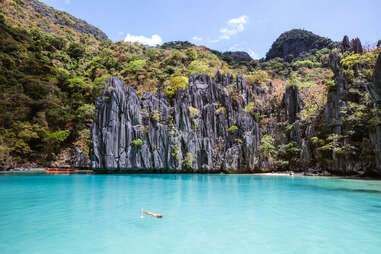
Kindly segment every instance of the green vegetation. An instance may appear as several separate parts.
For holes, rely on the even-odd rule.
[[[314,62],[310,60],[299,60],[294,62],[293,61],[293,65],[292,63],[294,69],[303,68],[301,67],[314,68],[321,67],[321,63],[319,62]]]
[[[313,49],[317,50],[325,48],[331,48],[335,46],[335,45],[330,39],[321,37],[309,31],[304,30],[300,29],[294,29],[287,32],[281,34],[277,40],[273,44],[266,56],[266,59],[269,60],[278,57],[292,59],[299,56],[299,54],[312,51]],[[287,46],[288,51],[283,50]],[[293,43],[297,41],[301,43]]]
[[[183,161],[182,166],[185,169],[192,169],[192,166],[194,157],[192,153],[188,152],[185,157]]]
[[[43,4],[40,7],[69,22],[65,28],[50,20],[25,1],[5,0],[0,16],[0,149],[8,155],[2,158],[5,164],[35,162],[42,165],[48,162],[56,160],[63,149],[76,146],[85,151],[90,151],[90,134],[88,130],[92,123],[95,112],[94,104],[107,79],[113,75],[122,77],[126,84],[135,88],[138,95],[148,92],[154,92],[160,87],[170,99],[174,96],[177,90],[187,86],[189,73],[198,73],[201,67],[203,72],[211,74],[217,70],[228,71],[228,65],[204,47],[200,47],[187,43],[187,47],[171,47],[167,46],[152,48],[135,43],[121,42],[114,43],[105,39],[96,31],[68,14],[57,11]],[[19,136],[21,125],[27,125],[30,132],[28,138],[26,132]],[[159,113],[150,116],[159,121]],[[76,21],[78,26],[72,26]]]
[[[187,109],[189,109],[190,117],[192,119],[196,117],[197,117],[198,113],[199,115],[199,111],[198,109],[191,106]]]
[[[220,107],[219,105],[215,111],[216,116],[217,115],[221,113],[222,111],[225,115],[226,114],[226,110],[224,106],[220,105]]]
[[[248,114],[252,113],[254,111],[255,107],[255,106],[254,102],[250,102],[244,109],[244,112]]]
[[[56,131],[52,133],[48,134],[48,137],[58,142],[64,142],[68,137],[70,133],[70,131],[68,130],[59,130],[61,131]]]
[[[153,111],[155,112],[151,115],[151,119],[158,121],[160,120],[160,112],[158,111]]]
[[[229,127],[227,131],[230,133],[232,133],[238,130],[239,128],[237,126],[233,125],[230,127]]]
[[[179,148],[177,146],[173,146],[172,149],[172,151],[171,155],[173,159],[177,162],[179,159]]]
[[[378,55],[379,54],[374,54],[377,53],[373,51],[362,54],[349,54],[341,60],[341,65],[346,68],[352,68],[354,65],[359,64],[368,66],[371,68],[373,67],[374,69],[374,65],[377,59]]]
[[[188,78],[187,78],[183,76],[174,76],[176,77],[171,77],[169,81],[164,89],[164,94],[170,98],[173,98],[176,93],[178,89],[182,89],[186,87],[188,83]]]
[[[330,157],[332,153],[359,158],[369,158],[369,130],[379,123],[377,112],[370,110],[373,104],[364,84],[372,82],[373,71],[380,49],[366,50],[361,55],[332,48],[337,45],[331,41],[304,30],[292,30],[281,35],[274,43],[265,60],[253,60],[242,52],[219,52],[184,41],[169,42],[157,47],[150,47],[135,43],[109,41],[101,31],[64,12],[57,11],[43,4],[34,7],[26,0],[3,0],[0,12],[0,164],[21,164],[34,162],[43,165],[55,162],[64,149],[76,147],[87,153],[90,149],[91,137],[89,130],[95,113],[95,101],[107,80],[112,76],[121,77],[127,86],[133,87],[139,96],[161,89],[172,103],[177,90],[187,88],[189,75],[204,73],[213,76],[218,71],[243,76],[249,86],[253,100],[243,110],[252,117],[263,129],[280,128],[285,121],[282,117],[282,106],[285,87],[292,85],[297,86],[304,104],[297,117],[301,130],[305,131],[306,126],[316,121],[320,123],[329,92],[335,89],[334,75],[329,66],[329,56],[332,51],[338,54],[348,86],[345,102],[341,109],[343,135],[333,137],[330,129],[323,129],[310,140],[316,152],[316,161],[322,157]],[[284,137],[263,135],[260,147],[263,157],[272,160],[283,167],[297,165],[296,159],[301,151],[298,143],[288,140],[286,144],[278,144]],[[235,83],[224,88],[234,107],[244,104],[244,95]],[[199,108],[189,107],[193,131],[198,127]],[[235,143],[244,144],[243,139],[237,137],[239,128],[235,125],[228,127],[228,132],[235,135]],[[215,115],[230,114],[226,108],[215,102]],[[193,155],[187,153],[182,166],[191,168]],[[179,162],[179,147],[172,147],[172,158]],[[144,144],[141,138],[131,141],[136,148]],[[160,121],[160,111],[149,116],[151,120]],[[284,135],[289,135],[294,130],[292,125]],[[302,45],[293,43],[301,39]]]
[[[299,146],[296,142],[291,142],[287,144],[283,144],[278,147],[277,156],[278,161],[277,162],[279,167],[286,166],[297,166],[299,162],[299,159],[301,150]]]
[[[67,53],[70,57],[78,60],[78,59],[83,57],[85,53],[85,47],[80,43],[72,43],[67,50]]]
[[[170,50],[173,49],[182,50],[191,48],[195,46],[195,45],[187,41],[174,41],[170,42],[167,42],[161,45],[161,48],[164,49]]]
[[[263,136],[261,140],[261,144],[259,148],[261,149],[261,152],[264,157],[265,158],[269,160],[273,159],[272,158],[275,154],[275,148],[274,144],[275,140],[272,136],[266,134],[266,135]]]
[[[138,148],[142,146],[143,145],[143,141],[139,138],[140,139],[136,139],[132,141],[133,146],[134,146]]]
[[[127,71],[128,70],[135,73],[139,71],[144,71],[144,67],[146,66],[146,61],[142,59],[136,59],[138,60],[134,60],[128,63],[127,67]]]
[[[344,73],[349,80],[353,80],[358,77],[364,78],[368,81],[372,81],[373,75],[373,71],[378,56],[379,50],[373,50],[375,51],[370,51],[363,54],[355,54],[345,53],[342,57],[340,63],[345,68]],[[360,71],[358,74],[359,67],[361,67]]]
[[[255,70],[257,71],[250,72],[244,75],[245,81],[246,79],[247,84],[251,85],[256,84],[261,85],[265,85],[271,81],[269,74],[265,71],[261,70]]]
[[[97,28],[65,12],[54,9],[41,2],[37,1],[13,0],[2,0],[1,5],[1,13],[5,16],[8,23],[15,27],[27,30],[31,27],[37,27],[42,31],[49,31],[53,34],[57,35],[71,41],[85,42],[89,44],[96,44],[98,41],[107,40],[107,35]],[[62,40],[53,40],[52,42],[62,45]]]

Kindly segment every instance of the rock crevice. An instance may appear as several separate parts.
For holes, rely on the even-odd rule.
[[[92,168],[102,170],[137,170],[197,172],[246,172],[258,168],[259,146],[261,135],[260,128],[252,116],[244,112],[244,108],[252,99],[250,90],[242,78],[218,73],[214,79],[206,75],[195,75],[190,77],[188,86],[184,89],[178,91],[173,99],[172,105],[159,89],[155,95],[146,94],[140,99],[136,94],[133,88],[126,87],[121,79],[113,78],[108,81],[104,90],[96,102],[96,114],[94,123],[92,127],[93,149],[92,154]]]

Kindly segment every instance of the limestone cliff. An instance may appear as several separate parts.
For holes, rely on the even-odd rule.
[[[93,149],[91,155],[92,169],[113,171],[124,170],[131,172],[220,172],[237,173],[288,170],[300,171],[310,174],[361,175],[381,176],[381,128],[378,124],[381,94],[379,92],[381,60],[380,55],[375,69],[373,83],[367,84],[347,79],[337,52],[330,55],[329,63],[334,73],[334,84],[320,93],[327,98],[313,118],[309,115],[302,117],[314,103],[311,97],[302,96],[297,85],[289,85],[276,88],[270,83],[265,86],[247,86],[245,80],[238,76],[216,74],[214,78],[204,75],[194,75],[190,77],[188,87],[179,90],[170,101],[159,89],[154,95],[147,93],[140,98],[131,87],[125,86],[122,80],[114,77],[108,81],[104,90],[96,102],[96,116],[92,127]],[[369,92],[374,102],[368,102]],[[264,115],[266,121],[260,121]]]
[[[329,90],[327,96],[327,103],[324,110],[324,120],[319,127],[318,131],[329,133],[331,142],[324,147],[330,147],[330,155],[325,154],[324,156],[331,158],[321,165],[334,174],[347,175],[359,174],[372,175],[381,175],[381,128],[379,124],[379,111],[373,109],[378,109],[380,94],[377,84],[381,81],[377,74],[381,66],[380,55],[375,69],[373,82],[368,84],[360,78],[358,66],[354,66],[355,78],[348,78],[342,65],[340,59],[338,51],[330,55],[329,63],[335,75],[334,80],[334,85]],[[347,49],[358,53],[362,52],[361,42],[357,39],[352,41],[353,48]],[[370,114],[373,110],[374,117],[369,119]],[[369,101],[368,90],[373,102]],[[321,150],[316,152],[323,153]]]
[[[373,78],[373,83],[370,83],[368,86],[374,106],[373,106],[375,110],[373,114],[377,120],[375,128],[371,131],[370,136],[374,150],[375,154],[375,161],[376,163],[374,171],[380,174],[381,170],[381,120],[380,122],[381,116],[381,53],[379,54],[376,65]]]
[[[92,127],[93,146],[92,159],[92,168],[97,169],[122,170],[127,169],[131,171],[138,170],[175,172],[181,170],[185,172],[247,172],[260,167],[258,148],[261,136],[261,132],[254,118],[242,111],[252,99],[251,92],[245,82],[241,77],[234,78],[230,75],[222,75],[218,73],[214,79],[204,75],[191,76],[187,88],[177,92],[173,100],[173,107],[159,90],[155,95],[146,94],[140,99],[136,94],[133,88],[126,87],[120,79],[114,78],[108,81],[105,88],[96,103],[97,110],[94,123]]]

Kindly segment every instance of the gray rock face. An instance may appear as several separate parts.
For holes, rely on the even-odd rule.
[[[361,42],[359,38],[356,38],[351,41],[352,46],[352,50],[356,53],[361,54],[363,53],[363,48]]]
[[[223,59],[229,63],[240,63],[244,64],[249,62],[253,60],[250,55],[246,52],[242,51],[229,51],[222,53],[222,55]]]
[[[381,52],[378,57],[378,59],[375,67],[374,76],[374,83],[377,89],[377,92],[381,98]]]
[[[81,149],[81,147],[75,146],[73,147],[67,148],[61,151],[56,160],[49,165],[48,164],[49,167],[70,168],[70,167],[75,168],[89,168],[90,166],[90,161],[89,154]]]
[[[351,50],[351,46],[349,38],[347,35],[345,35],[342,41],[341,46],[342,51],[349,51]]]
[[[204,75],[191,76],[187,88],[178,91],[174,97],[172,106],[159,90],[155,95],[145,94],[140,100],[133,88],[126,88],[121,79],[113,78],[108,81],[104,90],[96,102],[96,115],[92,129],[93,149],[91,157],[92,163],[92,168],[96,169],[164,172],[218,172],[222,171],[231,172],[247,172],[256,168],[259,164],[259,155],[258,148],[261,136],[261,132],[253,117],[243,111],[244,107],[252,100],[250,92],[243,79],[239,77],[235,79],[230,75],[222,75],[218,73],[214,79]]]
[[[374,108],[377,109],[374,113],[375,117],[379,120],[377,121],[380,122],[381,116],[380,112],[381,108],[381,54],[380,52],[375,68],[373,78],[373,84],[368,84],[368,89],[371,95],[371,97],[374,103]],[[372,142],[375,154],[376,166],[375,170],[379,173],[381,173],[381,126],[379,123],[373,132],[370,133],[370,139]]]
[[[87,23],[86,21],[77,18],[67,13],[61,12],[63,11],[56,10],[44,4],[37,0],[27,0],[27,2],[33,9],[49,19],[54,23],[63,26],[70,27],[76,30],[81,33],[89,34],[94,36],[100,40],[109,40],[106,34],[96,27]],[[64,19],[62,16],[69,17]]]
[[[299,91],[297,86],[293,85],[287,87],[283,98],[283,103],[286,110],[286,116],[288,120],[289,123],[294,123],[296,119],[297,115],[297,114],[303,107],[303,103],[300,97]]]
[[[133,88],[124,86],[122,79],[110,78],[96,103],[96,115],[92,128],[93,148],[91,154],[91,165],[93,169],[114,171],[125,170],[129,172],[217,172],[240,173],[274,170],[312,171],[326,174],[347,175],[381,175],[381,125],[360,127],[348,124],[345,113],[352,99],[350,90],[355,85],[345,78],[338,54],[330,54],[329,63],[335,75],[335,85],[330,88],[327,95],[327,103],[315,121],[306,121],[298,115],[304,107],[304,102],[297,86],[287,86],[281,103],[272,105],[262,103],[269,100],[274,86],[261,87],[254,84],[250,89],[241,77],[217,73],[214,78],[204,75],[191,76],[187,88],[178,90],[171,103],[159,89],[155,95],[146,94],[139,98]],[[361,142],[361,148],[368,157],[359,158],[359,153],[343,152],[339,149],[319,150],[324,144],[315,143],[317,136],[329,141],[328,136],[332,136],[338,148],[351,148],[351,144]],[[273,136],[278,161],[264,158],[260,150],[261,133]],[[369,91],[379,96],[381,57],[379,57],[374,76],[374,82],[367,87]],[[259,114],[273,116],[272,121],[258,124],[256,120]],[[245,113],[245,107],[254,102],[256,112]],[[355,127],[358,134],[355,140],[348,135]],[[381,109],[379,101],[374,99],[374,107]],[[287,166],[281,161],[288,160]]]
[[[373,83],[368,84],[368,89],[370,94],[373,101],[374,102],[378,104],[381,104],[381,54],[380,52],[375,68],[373,78]]]
[[[344,74],[344,69],[340,63],[340,58],[336,53],[332,53],[329,59],[330,65],[335,75],[335,86],[330,89],[328,93],[327,102],[324,113],[324,122],[319,128],[324,131],[328,131],[336,136],[334,139],[339,148],[348,147],[355,142],[348,133],[359,127],[349,125],[345,112],[353,101],[350,91],[355,85],[353,82],[348,81]],[[358,134],[357,138],[357,142],[361,142],[361,150],[366,151],[369,143],[373,146],[372,153],[363,152],[369,154],[368,159],[361,159],[355,156],[351,156],[351,153],[341,153],[337,152],[333,148],[332,155],[332,163],[329,165],[324,165],[329,171],[335,174],[347,175],[354,174],[381,175],[381,126],[373,126],[367,122],[360,130],[356,130]],[[381,68],[381,62],[380,66],[376,68],[374,76],[375,78],[373,84],[368,84],[367,87],[374,102],[374,107],[379,108],[380,96],[379,88],[374,84],[377,84],[377,68]],[[377,109],[374,114],[379,114]],[[365,85],[359,88],[364,89]],[[377,115],[374,117],[379,118]],[[351,49],[355,52],[355,49]]]
[[[335,52],[329,56],[329,62],[332,69],[335,75],[334,82],[335,80],[335,87],[329,90],[327,98],[327,104],[325,105],[324,116],[324,124],[323,128],[328,128],[333,135],[339,136],[343,135],[343,112],[346,108],[346,96],[349,85],[343,74],[343,69],[340,64],[340,57]],[[356,163],[345,156],[341,156],[333,150],[332,153],[332,161],[333,161],[331,165],[325,165],[328,169],[336,174],[344,174],[344,175],[348,172],[355,172],[354,168],[356,167]],[[344,146],[348,141],[345,139],[340,141],[340,146]]]
[[[358,38],[353,39],[350,41],[348,36],[346,35],[345,35],[342,41],[340,46],[342,51],[344,52],[347,51],[351,51],[355,53],[362,54],[363,52],[363,48],[360,39]]]
[[[291,60],[296,57],[305,53],[309,52],[313,49],[331,48],[335,45],[330,39],[321,37],[309,31],[298,29],[294,29],[287,32],[281,34],[273,44],[271,48],[266,55],[267,60],[277,57],[281,57],[287,60]]]

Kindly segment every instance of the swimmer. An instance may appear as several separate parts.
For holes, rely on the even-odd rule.
[[[154,213],[153,212],[145,211],[142,209],[141,208],[142,215],[143,213],[151,216],[157,218],[163,218],[163,215]],[[143,214],[141,217],[142,218],[144,218]]]

